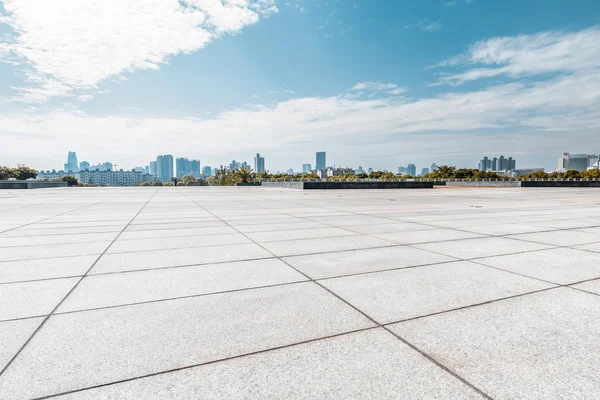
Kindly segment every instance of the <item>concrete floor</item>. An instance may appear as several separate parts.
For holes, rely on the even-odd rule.
[[[253,188],[165,187],[161,188],[70,188],[0,192],[0,399],[58,398],[68,399],[596,399],[600,396],[600,189],[438,188],[431,190],[311,191]]]

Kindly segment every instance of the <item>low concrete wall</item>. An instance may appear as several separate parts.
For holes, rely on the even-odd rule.
[[[433,188],[433,182],[410,182],[404,181],[382,182],[341,182],[319,181],[312,182],[263,182],[262,186],[264,187],[289,188],[311,190],[325,190],[348,189],[424,189]]]
[[[68,186],[67,182],[53,181],[19,180],[0,180],[0,189],[34,189],[45,188],[66,187]]]
[[[549,188],[600,188],[600,181],[522,181],[521,184],[522,187],[537,188],[535,187],[542,188],[544,187]]]
[[[453,187],[521,187],[521,181],[446,181],[446,186]]]
[[[244,183],[240,182],[235,184],[237,185],[235,186],[261,186],[261,183],[259,182],[246,182]]]
[[[271,188],[285,188],[300,189],[304,189],[304,182],[262,182],[262,187]]]

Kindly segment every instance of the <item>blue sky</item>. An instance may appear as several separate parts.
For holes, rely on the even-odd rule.
[[[600,152],[600,2],[589,0],[560,1],[470,0],[441,1],[201,0],[54,0],[0,0],[0,148],[0,164],[24,163],[39,169],[60,168],[69,149],[93,163],[109,160],[125,168],[146,164],[159,153],[200,159],[203,165],[227,164],[232,159],[250,161],[257,151],[265,156],[268,170],[300,169],[303,163],[314,163],[314,151],[327,150],[329,164],[392,169],[414,162],[420,168],[435,163],[475,167],[482,156],[515,156],[519,167],[554,167],[556,158],[564,152]]]

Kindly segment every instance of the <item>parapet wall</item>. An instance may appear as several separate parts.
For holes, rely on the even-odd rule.
[[[445,186],[452,187],[520,187],[522,186],[520,181],[446,181]]]
[[[60,181],[46,181],[24,180],[0,180],[0,189],[33,189],[46,188],[67,187],[69,183]]]
[[[263,182],[262,187],[279,188],[289,188],[309,190],[324,190],[347,189],[428,189],[433,188],[433,182],[424,182],[418,181],[414,182],[402,181],[380,182],[346,182],[324,181],[313,181],[309,182]]]

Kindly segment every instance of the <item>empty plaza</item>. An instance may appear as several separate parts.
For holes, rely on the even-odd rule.
[[[0,400],[47,399],[413,399],[600,399],[600,188],[450,188],[379,190],[304,190],[252,187],[136,187],[132,188],[65,188],[0,191]]]

